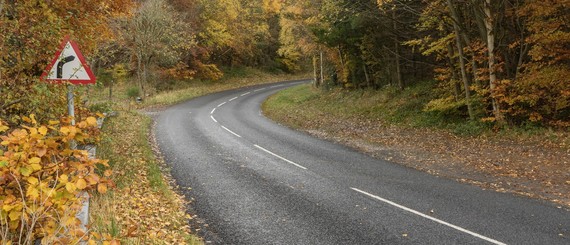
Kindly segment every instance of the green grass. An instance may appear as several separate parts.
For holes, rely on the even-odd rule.
[[[287,120],[294,127],[300,127],[303,121],[314,121],[317,117],[328,116],[336,118],[354,119],[364,121],[377,121],[387,125],[393,125],[406,128],[431,128],[445,130],[460,136],[478,136],[482,135],[521,139],[545,140],[553,144],[569,147],[570,143],[567,132],[556,131],[536,125],[526,125],[515,127],[506,127],[499,130],[493,124],[477,120],[472,122],[463,111],[458,110],[447,112],[425,111],[425,107],[428,102],[436,98],[432,92],[436,84],[432,81],[426,81],[407,88],[402,92],[391,86],[380,90],[349,90],[334,88],[327,90],[314,88],[310,85],[301,85],[284,90],[271,97],[264,105],[264,110],[268,115],[285,114],[276,118],[282,118],[301,117],[294,120]]]

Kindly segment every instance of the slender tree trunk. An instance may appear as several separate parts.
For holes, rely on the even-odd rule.
[[[316,56],[313,56],[313,62],[314,78],[314,86],[318,88],[319,86],[319,81],[317,75],[318,77],[317,72],[318,67],[317,63],[317,59]]]
[[[138,92],[144,93],[143,90],[144,90],[143,81],[143,73],[142,62],[142,58],[139,54],[139,57],[137,57],[137,73],[139,89],[140,91]]]
[[[448,62],[451,70],[452,76],[452,82],[454,89],[454,93],[456,101],[460,100],[461,92],[461,85],[459,81],[457,71],[455,65],[453,55],[454,57],[455,52],[451,43],[447,45],[448,51]]]
[[[394,33],[394,46],[396,55],[395,56],[396,75],[396,79],[400,90],[404,89],[405,85],[402,78],[401,68],[400,59],[400,50],[398,37],[396,31],[398,27],[397,24],[396,17],[396,8],[394,3],[394,8],[392,12],[393,25]]]
[[[371,80],[368,73],[367,67],[365,62],[363,62],[363,70],[365,75],[366,83],[367,81],[367,86],[368,88],[372,88],[372,85]]]
[[[487,43],[488,53],[489,75],[489,81],[491,93],[491,97],[493,109],[493,113],[495,118],[499,123],[504,121],[502,114],[500,110],[500,106],[497,101],[495,96],[496,82],[497,84],[496,70],[495,66],[496,62],[495,57],[495,48],[494,21],[491,9],[491,0],[487,0],[484,2],[485,20],[485,25],[487,29]]]
[[[478,66],[476,59],[476,52],[471,47],[470,49],[470,53],[472,58],[471,61],[472,69],[472,73],[473,81],[482,88],[483,84],[478,78],[478,74],[477,74],[479,69]],[[468,35],[464,32],[461,32],[463,38],[465,42],[466,46],[470,46],[472,42]]]
[[[322,85],[324,82],[324,75],[323,58],[323,52],[321,49],[320,54],[320,84]]]
[[[467,74],[465,62],[465,58],[463,50],[463,44],[461,41],[461,31],[458,24],[459,19],[454,6],[451,0],[447,0],[448,6],[452,15],[453,20],[453,24],[455,35],[455,39],[459,57],[462,79],[464,87],[466,103],[468,108],[468,113],[471,120],[474,120],[475,118],[474,112],[471,99],[470,85]]]

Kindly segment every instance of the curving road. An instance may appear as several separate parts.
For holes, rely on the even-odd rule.
[[[156,138],[178,184],[193,189],[184,194],[195,199],[193,206],[198,215],[208,222],[206,240],[218,244],[570,244],[570,212],[545,202],[490,191],[440,178],[395,164],[372,158],[343,146],[314,138],[306,134],[280,126],[261,115],[260,104],[270,95],[281,89],[301,83],[296,81],[247,88],[208,95],[172,107],[160,113],[155,130]]]

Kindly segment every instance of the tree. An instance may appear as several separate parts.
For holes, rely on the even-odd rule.
[[[187,51],[193,46],[194,42],[184,29],[186,28],[185,24],[180,21],[180,17],[174,9],[164,0],[146,0],[135,11],[133,16],[123,18],[121,22],[121,32],[123,41],[126,45],[136,60],[137,79],[139,88],[143,97],[146,95],[145,87],[148,82],[149,70],[151,66],[156,65],[171,67],[177,64],[181,56],[181,51]]]
[[[132,5],[130,0],[73,1],[55,0],[51,1],[0,1],[0,94],[0,117],[5,118],[7,122],[16,124],[21,121],[21,115],[28,115],[35,112],[39,120],[45,121],[49,118],[59,117],[63,111],[58,111],[57,108],[62,108],[64,101],[57,99],[61,89],[42,86],[38,79],[56,51],[61,40],[67,35],[78,42],[83,53],[88,57],[97,49],[98,45],[113,37],[108,21],[112,18],[126,14]],[[45,99],[54,104],[45,107]]]

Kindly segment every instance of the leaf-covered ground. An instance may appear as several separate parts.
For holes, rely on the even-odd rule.
[[[111,236],[121,241],[122,244],[202,244],[199,239],[191,235],[189,221],[192,217],[186,213],[187,203],[182,196],[178,194],[167,171],[163,169],[163,165],[153,152],[152,146],[149,142],[151,120],[147,116],[134,112],[120,111],[116,117],[108,118],[105,123],[103,141],[98,149],[100,158],[109,159],[114,173],[114,180],[118,186],[107,195],[95,196],[91,203],[90,218],[93,231]]]
[[[312,89],[308,86],[301,86],[283,92],[272,97],[264,105],[264,112],[272,119],[322,138],[338,142],[385,160],[428,172],[432,174],[458,180],[502,192],[511,192],[530,197],[545,199],[570,208],[570,149],[566,144],[569,134],[562,132],[551,132],[557,135],[559,144],[555,144],[544,135],[524,138],[500,136],[458,136],[446,130],[422,127],[411,127],[387,123],[378,116],[374,116],[374,107],[381,106],[382,102],[376,101],[363,109],[361,98],[322,92]],[[359,102],[360,108],[354,109]]]

